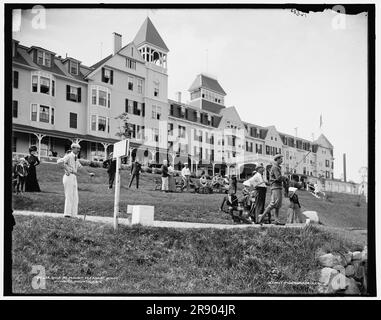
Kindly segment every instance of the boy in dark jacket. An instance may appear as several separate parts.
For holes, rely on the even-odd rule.
[[[139,180],[141,169],[141,165],[136,159],[135,161],[132,165],[131,170],[131,179],[129,184],[129,188],[130,188],[135,177],[136,181],[136,187],[138,190],[139,186]]]
[[[108,167],[107,172],[109,176],[109,189],[112,189],[114,183],[116,171],[116,159],[113,159],[113,155],[112,151],[109,155],[109,158],[104,162],[104,166],[105,165]]]

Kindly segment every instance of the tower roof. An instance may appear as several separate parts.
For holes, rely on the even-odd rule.
[[[194,81],[188,91],[192,92],[193,91],[198,89],[202,87],[214,91],[223,95],[226,95],[226,93],[221,86],[217,80],[211,77],[204,74],[199,74]]]
[[[168,52],[169,50],[155,27],[149,17],[147,17],[135,37],[133,42],[138,46],[141,44],[145,43],[149,43],[154,45],[159,48],[163,49],[163,50]]]

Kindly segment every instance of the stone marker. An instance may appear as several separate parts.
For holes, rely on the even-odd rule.
[[[365,246],[364,249],[361,254],[361,260],[363,261],[367,261],[367,246]]]
[[[131,223],[132,225],[136,224],[140,224],[146,226],[151,226],[153,225],[154,217],[154,206],[136,205],[133,206]]]
[[[316,211],[305,211],[301,213],[307,218],[305,219],[309,219],[309,223],[317,223],[317,224],[319,223],[319,219],[318,214]]]

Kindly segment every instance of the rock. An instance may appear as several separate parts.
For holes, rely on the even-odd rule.
[[[345,267],[340,264],[333,266],[333,269],[337,270],[339,272],[344,274],[345,276]]]
[[[333,277],[339,273],[337,270],[330,268],[326,267],[321,270],[321,272],[319,281],[323,286],[327,286],[329,284]]]
[[[352,260],[352,252],[349,252],[344,254],[344,258],[346,259],[347,264],[350,264]]]
[[[336,255],[331,254],[333,253],[329,253],[327,254],[321,255],[318,259],[319,262],[322,266],[327,267],[332,267],[336,265],[341,264],[341,262]]]
[[[344,294],[351,295],[360,295],[361,293],[361,292],[355,280],[351,278],[346,278],[347,284],[348,285],[345,291],[344,290]]]
[[[348,277],[353,277],[355,273],[355,267],[352,265],[348,265],[345,269],[345,275]]]
[[[354,267],[354,273],[353,277],[357,280],[359,280],[363,279],[365,271],[363,266],[360,261],[355,260],[355,261],[352,262],[352,266]]]
[[[361,260],[363,261],[367,261],[367,246],[365,246],[364,249],[361,254]]]
[[[353,260],[361,260],[362,256],[362,252],[358,251],[354,251],[356,252],[353,252],[352,257]]]
[[[349,284],[348,280],[349,280],[344,274],[340,273],[339,273],[333,277],[331,281],[329,286],[331,287],[334,292],[341,290],[345,290],[348,286]]]
[[[318,225],[319,221],[319,217],[317,212],[315,211],[305,211],[301,213],[306,217],[306,221],[308,218],[310,222],[308,223],[317,223]]]

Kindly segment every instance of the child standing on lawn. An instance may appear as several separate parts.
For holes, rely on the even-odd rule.
[[[289,187],[288,191],[289,197],[290,202],[288,212],[287,223],[302,223],[301,205],[300,204],[297,194],[296,195],[297,188],[293,187]]]
[[[16,191],[17,194],[21,192],[22,194],[25,190],[25,184],[28,173],[28,164],[25,158],[20,158],[19,162],[16,164],[15,173],[17,178]]]

